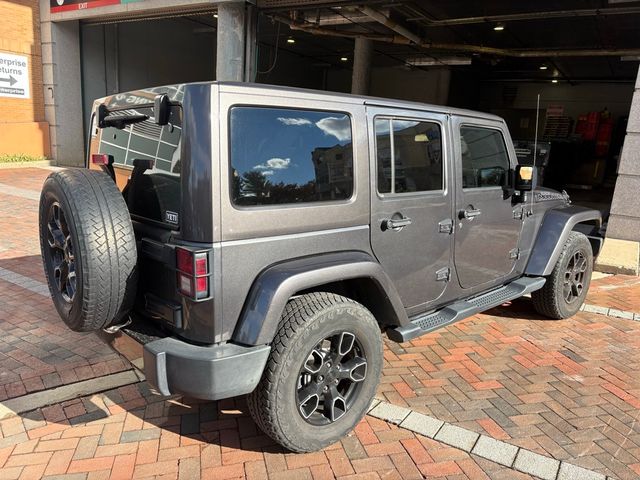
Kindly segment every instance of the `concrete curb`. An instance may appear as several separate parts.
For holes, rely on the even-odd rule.
[[[0,162],[0,169],[9,169],[32,168],[38,168],[56,166],[56,162],[53,160],[38,160],[40,161],[18,162]]]
[[[589,313],[594,313],[599,314],[610,317],[626,319],[631,320],[640,321],[640,313],[637,313],[629,311],[624,311],[616,309],[611,308],[588,304],[583,304],[579,310]]]
[[[144,380],[144,376],[133,370],[129,370],[114,374],[74,383],[13,398],[0,403],[0,420],[50,405],[85,396],[117,388]]]
[[[441,421],[433,417],[412,410],[408,408],[394,405],[379,399],[375,399],[369,408],[368,415],[397,425],[412,432],[446,444],[482,458],[545,480],[614,480],[614,478],[562,461],[540,454],[446,422]]]

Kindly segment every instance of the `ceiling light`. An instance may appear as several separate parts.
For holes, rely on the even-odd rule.
[[[343,62],[344,62],[348,61],[348,57],[342,57],[339,59]]]
[[[558,80],[557,79],[553,79],[552,82],[552,83],[557,84],[558,82]]]
[[[287,43],[292,44],[294,44],[295,43],[295,39],[294,39],[290,37],[290,38],[287,39]]]
[[[494,26],[494,31],[503,31],[505,29],[505,25],[501,23],[499,23]]]
[[[216,13],[214,13],[213,16],[214,18],[218,18],[218,14]]]
[[[547,70],[548,68],[548,66],[544,65],[542,65],[538,68],[541,70]]]

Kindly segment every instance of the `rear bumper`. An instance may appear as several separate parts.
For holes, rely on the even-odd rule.
[[[261,377],[270,352],[270,347],[265,345],[249,347],[230,343],[210,346],[201,346],[193,345],[173,337],[160,338],[144,343],[130,335],[123,329],[115,334],[107,336],[107,340],[113,348],[126,357],[137,367],[143,369],[147,380],[161,395],[181,394],[200,399],[217,400],[249,393],[255,389]]]

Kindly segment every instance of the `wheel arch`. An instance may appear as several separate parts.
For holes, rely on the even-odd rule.
[[[546,276],[550,275],[562,251],[563,246],[572,231],[577,231],[586,235],[590,242],[595,258],[599,252],[603,240],[598,233],[602,220],[600,211],[579,206],[570,206],[564,208],[552,209],[547,212],[540,227],[524,273],[533,276]]]
[[[379,323],[399,326],[406,325],[409,321],[399,296],[393,284],[380,265],[370,254],[358,251],[347,251],[300,258],[270,266],[261,272],[253,283],[244,305],[237,325],[232,336],[233,341],[248,345],[266,344],[271,342],[275,334],[286,304],[291,297],[313,291],[327,291],[347,296],[361,303],[370,310]]]

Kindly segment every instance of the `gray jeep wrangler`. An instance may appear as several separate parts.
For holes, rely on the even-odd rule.
[[[151,385],[162,395],[178,394],[213,400],[248,394],[249,411],[262,430],[291,451],[319,450],[344,436],[363,417],[376,391],[383,363],[382,333],[401,343],[531,292],[534,308],[545,317],[560,319],[574,315],[583,303],[590,283],[594,256],[600,248],[600,212],[571,205],[566,194],[536,187],[536,168],[519,166],[505,121],[493,115],[422,104],[260,85],[210,82],[169,86],[114,95],[94,102],[85,167],[53,173],[44,184],[40,205],[40,238],[45,271],[56,310],[73,331],[101,331],[113,346],[142,369]]]

